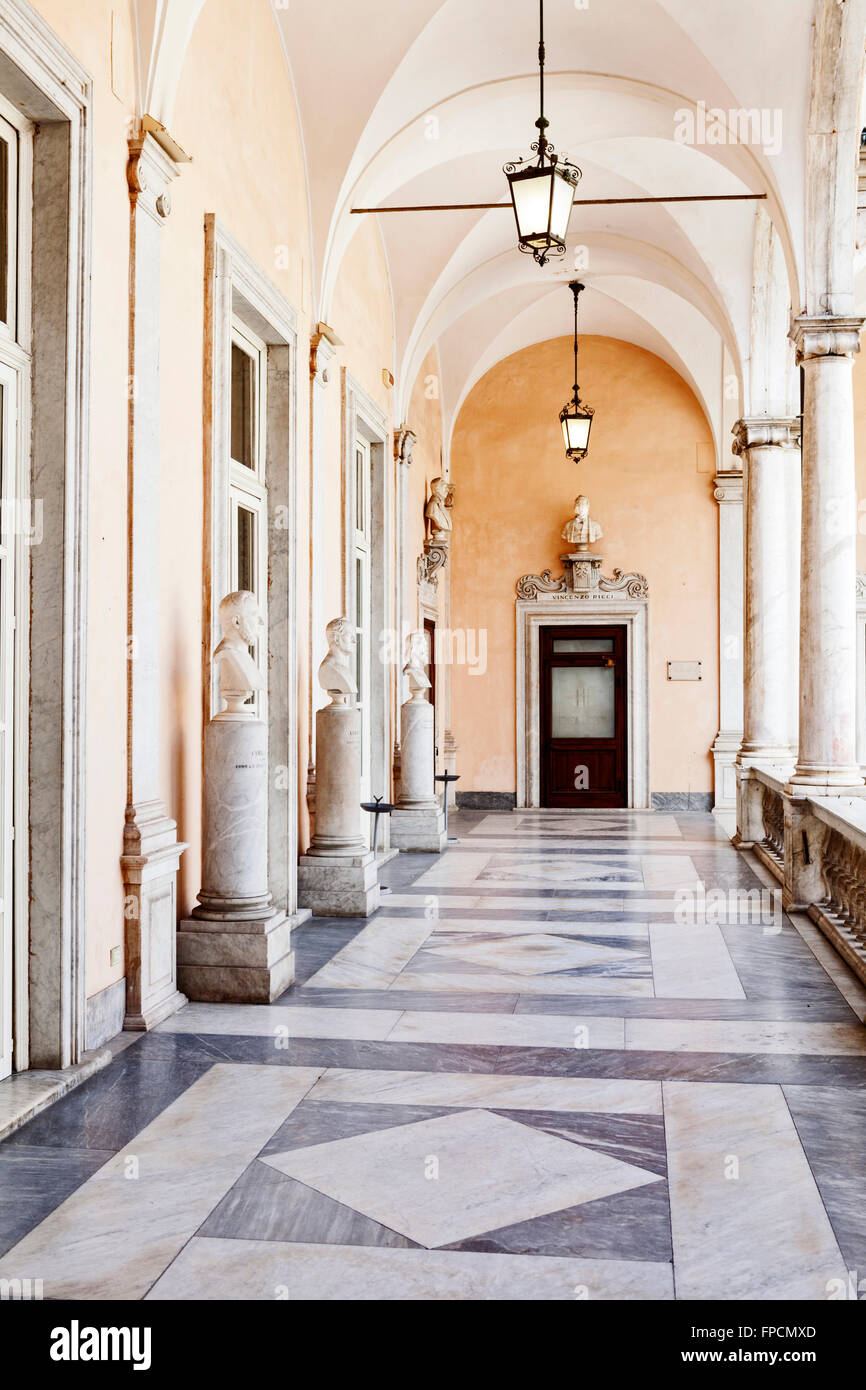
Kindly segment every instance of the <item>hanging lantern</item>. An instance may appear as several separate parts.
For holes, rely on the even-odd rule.
[[[578,463],[587,455],[591,426],[594,413],[593,408],[581,403],[578,384],[578,296],[585,287],[582,283],[574,281],[569,284],[574,300],[574,374],[573,397],[563,408],[559,415],[567,456]]]
[[[545,134],[549,124],[544,115],[544,75],[543,0],[539,0],[539,68],[540,114],[535,124],[539,132],[538,139],[532,144],[533,156],[506,164],[504,169],[508,182],[517,228],[519,249],[532,255],[541,267],[549,257],[564,255],[568,225],[576,187],[581,175],[580,168],[559,158]]]

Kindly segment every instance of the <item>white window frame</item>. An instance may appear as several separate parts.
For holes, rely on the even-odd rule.
[[[354,473],[352,530],[353,544],[355,612],[352,616],[358,644],[357,680],[358,686],[356,704],[361,714],[361,801],[369,801],[371,797],[371,647],[373,638],[372,627],[372,454],[370,442],[358,433],[353,440],[352,466]]]
[[[239,347],[253,362],[254,398],[252,455],[253,467],[249,467],[230,456],[231,430],[228,431],[229,452],[230,570],[232,591],[240,588],[238,530],[238,512],[242,507],[253,515],[253,551],[254,587],[265,628],[254,648],[253,655],[258,667],[264,671],[267,661],[267,644],[268,504],[266,481],[267,365],[267,346],[237,316],[232,315],[231,345]],[[266,719],[266,690],[256,691],[248,703],[256,718]]]

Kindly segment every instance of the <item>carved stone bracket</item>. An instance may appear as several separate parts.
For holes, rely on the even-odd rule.
[[[856,599],[861,600],[866,599],[866,573],[858,572],[856,579]]]
[[[417,574],[419,583],[427,582],[437,586],[437,572],[445,565],[448,555],[448,546],[425,541],[424,550],[417,562]]]
[[[554,580],[549,569],[538,575],[524,575],[517,581],[516,594],[518,599],[533,601],[546,594],[558,593],[567,598],[603,598],[611,595],[622,594],[631,599],[648,599],[648,583],[645,576],[636,572],[625,573],[619,569],[614,569],[612,577],[600,576],[596,590],[581,591],[572,586],[566,573]]]

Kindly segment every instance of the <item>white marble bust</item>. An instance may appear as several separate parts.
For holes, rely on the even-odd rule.
[[[333,704],[349,704],[348,697],[358,692],[352,664],[356,643],[356,633],[348,618],[344,616],[330,621],[326,628],[326,638],[328,645],[328,653],[319,666],[318,675],[319,684],[331,697]]]
[[[253,709],[244,706],[252,693],[265,688],[265,679],[249,650],[260,638],[264,630],[264,623],[255,595],[249,591],[235,591],[225,596],[219,604],[219,618],[223,636],[214,653],[213,659],[220,672],[220,694],[226,705],[225,715],[254,717]]]
[[[427,639],[425,632],[417,629],[409,634],[407,640],[407,661],[403,671],[408,683],[411,700],[425,700],[425,692],[432,687],[426,672],[426,667],[428,658]]]
[[[575,499],[573,516],[565,523],[560,536],[580,550],[586,550],[588,546],[604,536],[600,525],[589,517],[589,499],[582,494]]]
[[[431,495],[425,507],[425,515],[430,531],[430,542],[437,544],[449,544],[452,527],[450,512],[452,501],[452,486],[446,478],[438,477],[430,481]]]

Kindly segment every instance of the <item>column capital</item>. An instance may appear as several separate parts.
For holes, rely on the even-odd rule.
[[[414,447],[417,439],[416,434],[409,428],[404,426],[394,430],[394,449],[395,461],[407,468],[411,467]]]
[[[758,416],[742,418],[735,423],[732,429],[734,440],[732,447],[734,454],[743,455],[753,448],[778,447],[792,449],[799,448],[801,441],[801,417],[780,417]]]
[[[860,349],[860,334],[866,319],[856,316],[802,315],[793,319],[789,336],[795,344],[798,364],[810,360],[829,356],[836,357],[853,357]]]
[[[175,162],[150,133],[129,137],[128,144],[127,180],[131,200],[135,208],[145,211],[158,225],[162,225],[169,216],[171,209],[170,185],[178,175],[179,171]]]

